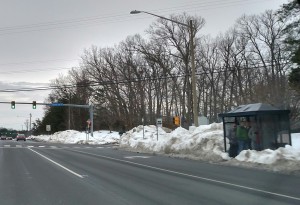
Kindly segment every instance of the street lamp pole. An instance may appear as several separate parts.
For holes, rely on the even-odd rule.
[[[32,115],[31,112],[29,116],[30,116],[29,128],[29,132],[31,132],[31,121]]]
[[[180,22],[161,16],[149,12],[143,11],[134,10],[129,13],[131,14],[136,14],[143,13],[147,14],[163,19],[167,20],[186,27],[189,29],[190,37],[190,42],[191,62],[191,71],[192,69],[191,77],[192,91],[192,95],[193,103],[192,101],[193,107],[193,112],[194,124],[197,128],[199,126],[198,119],[198,111],[197,100],[196,89],[195,70],[195,55],[194,48],[195,50],[194,43],[194,31],[193,22],[194,21],[190,20],[189,25],[184,23]]]
[[[193,22],[194,21],[190,20],[190,43],[191,61],[191,68],[192,72],[191,77],[192,90],[193,106],[193,112],[194,124],[197,128],[199,126],[198,119],[198,112],[197,99],[196,86],[196,82],[195,75],[196,77],[195,68],[195,52],[194,41],[193,36],[194,36],[193,32],[194,32],[193,26]]]
[[[69,105],[68,112],[68,130],[72,129],[71,128],[71,124],[70,115],[71,114],[70,110],[70,106]],[[69,104],[71,104],[71,93],[69,93]]]

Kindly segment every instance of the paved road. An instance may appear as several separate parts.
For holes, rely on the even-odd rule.
[[[178,159],[123,151],[114,146],[108,145],[104,146],[94,145],[70,145],[13,141],[0,141],[0,205],[23,204],[27,205],[56,204],[123,204],[138,205],[147,204],[218,204],[270,204],[274,205],[285,204],[300,204],[300,177],[278,174],[262,171],[203,163],[196,161]]]

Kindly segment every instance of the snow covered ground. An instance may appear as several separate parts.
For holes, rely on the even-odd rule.
[[[94,132],[94,137],[89,136],[89,142],[86,141],[87,137],[85,133],[69,130],[49,135],[33,136],[38,140],[53,142],[68,143],[76,144],[81,143],[96,144],[119,143],[121,148],[132,151],[163,154],[171,156],[206,161],[212,163],[219,163],[228,165],[252,167],[288,173],[300,174],[300,133],[292,134],[292,146],[287,145],[286,147],[275,150],[268,149],[263,151],[245,150],[240,153],[236,158],[231,158],[224,152],[223,123],[214,123],[209,125],[203,125],[199,127],[191,127],[189,131],[180,127],[170,132],[162,128],[156,128],[156,126],[139,126],[125,133],[121,137],[117,132],[101,131]]]
[[[38,141],[43,141],[56,143],[75,144],[104,144],[119,143],[120,137],[119,133],[115,132],[112,132],[104,130],[100,131],[95,131],[93,134],[93,138],[89,133],[89,137],[85,132],[80,132],[72,130],[66,130],[68,131],[57,132],[52,135],[47,135],[31,136],[32,139],[34,139]]]

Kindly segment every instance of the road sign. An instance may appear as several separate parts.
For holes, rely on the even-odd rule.
[[[46,125],[46,131],[49,132],[51,131],[51,125]]]
[[[162,127],[162,118],[157,118],[157,119],[156,123],[157,127]]]
[[[64,104],[62,103],[54,103],[50,104],[50,106],[64,106]]]
[[[173,116],[173,124],[177,125],[175,126],[180,126],[180,117],[179,116],[175,116],[174,118]]]

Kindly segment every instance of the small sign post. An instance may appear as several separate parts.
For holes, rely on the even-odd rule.
[[[157,130],[157,142],[158,140],[158,127],[160,127],[161,129],[162,125],[162,118],[157,118],[156,124]]]
[[[145,138],[144,135],[144,118],[142,118],[143,128],[143,140]]]
[[[51,125],[46,125],[46,130],[48,133],[49,136],[51,129]]]

